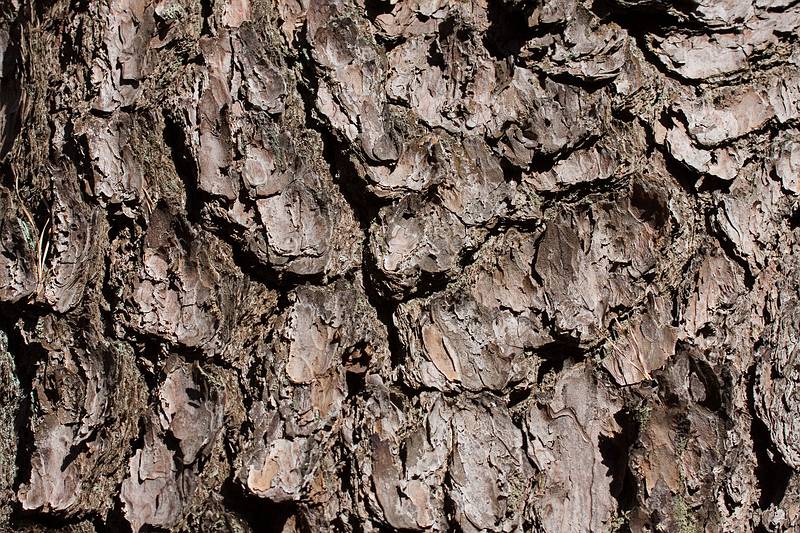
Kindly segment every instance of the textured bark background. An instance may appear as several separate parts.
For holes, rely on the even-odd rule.
[[[785,0],[4,0],[0,6],[0,398],[0,531],[284,531],[545,531],[797,531],[800,515],[800,2]]]

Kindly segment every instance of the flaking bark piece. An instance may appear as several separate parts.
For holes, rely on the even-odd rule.
[[[190,365],[173,356],[165,364],[165,378],[158,388],[156,408],[146,419],[142,446],[134,452],[128,463],[127,476],[121,485],[119,497],[122,503],[125,517],[135,533],[150,526],[173,528],[197,502],[199,479],[203,475],[203,467],[210,461],[211,451],[223,427],[223,416],[226,406],[226,393],[224,384],[212,373],[205,371],[200,364]],[[208,468],[220,468],[212,462]]]
[[[39,254],[43,265],[42,278],[44,279],[43,298],[56,311],[62,313],[74,308],[80,304],[88,287],[93,283],[101,262],[99,258],[104,240],[107,224],[98,208],[84,202],[80,193],[76,177],[71,170],[55,170],[52,175],[52,199],[50,207],[50,217],[47,238],[43,239],[42,248]]]
[[[800,9],[797,5],[785,6],[758,5],[753,12],[747,12],[750,2],[738,1],[739,6],[744,8],[744,12],[726,18],[735,24],[735,30],[708,31],[694,34],[680,30],[671,32],[666,35],[648,35],[645,41],[647,47],[663,65],[666,69],[690,82],[705,82],[728,83],[743,75],[745,71],[760,63],[764,58],[785,53],[781,49],[788,36],[794,34],[800,26]],[[717,9],[704,5],[707,15]]]
[[[601,90],[589,93],[579,87],[558,83],[527,69],[515,68],[507,77],[493,104],[491,121],[487,129],[489,136],[498,141],[498,151],[512,164],[524,169],[537,160],[550,159],[567,153],[592,137],[601,134],[606,127],[610,102]]]
[[[525,429],[527,437],[527,452],[532,462],[541,473],[541,479],[528,499],[529,511],[534,513],[543,532],[577,531],[602,531],[608,529],[611,518],[615,515],[618,505],[610,489],[613,479],[605,462],[601,448],[604,440],[612,440],[622,429],[614,418],[622,408],[622,403],[603,383],[598,381],[587,364],[576,364],[557,376],[552,398],[546,404],[531,408],[525,418]],[[613,453],[624,453],[621,449]]]
[[[407,134],[398,162],[391,167],[370,165],[353,158],[368,190],[381,198],[401,199],[410,193],[425,193],[432,190],[441,204],[458,216],[467,226],[484,223],[505,212],[505,204],[513,190],[513,183],[506,182],[504,173],[499,161],[487,143],[479,136],[452,136],[440,130],[432,133]]]
[[[795,195],[800,194],[800,132],[795,129],[788,131],[775,142],[772,149],[774,165],[773,173],[781,182],[782,187],[785,191]]]
[[[155,30],[155,21],[153,15],[153,6],[146,0],[113,0],[105,2],[96,2],[91,7],[93,15],[104,22],[101,51],[93,58],[91,70],[91,84],[96,94],[92,102],[93,109],[103,113],[110,113],[122,107],[134,104],[141,92],[143,85],[143,79],[149,71],[146,54],[149,42]]]
[[[794,469],[800,468],[800,446],[797,435],[800,430],[800,411],[794,401],[800,382],[798,345],[800,341],[796,319],[796,314],[798,307],[798,296],[795,286],[783,287],[780,295],[769,302],[770,307],[776,305],[780,299],[780,311],[774,322],[768,327],[761,345],[756,353],[756,369],[754,389],[756,413],[766,426],[776,447],[787,464]]]
[[[658,134],[671,156],[695,173],[731,182],[738,176],[748,161],[754,157],[752,137],[771,125],[793,123],[800,114],[800,107],[796,104],[800,96],[800,77],[795,69],[789,69],[779,76],[767,75],[747,86],[724,87],[707,92],[702,98],[682,97],[672,105],[672,116],[668,119],[666,131]]]
[[[600,83],[610,81],[620,74],[627,58],[629,34],[615,23],[602,24],[589,3],[577,1],[563,1],[558,3],[550,3],[532,8],[527,23],[531,32],[539,34],[549,30],[545,35],[533,37],[520,48],[519,57],[525,65],[542,70],[552,76],[565,76],[589,83]],[[513,15],[524,16],[524,13],[514,13]]]
[[[173,118],[184,131],[184,143],[177,148],[191,159],[193,172],[197,172],[197,187],[203,194],[202,210],[209,229],[246,250],[270,275],[278,277],[332,277],[354,267],[361,260],[356,236],[360,234],[354,215],[334,182],[329,165],[323,158],[324,149],[320,137],[302,122],[305,112],[296,84],[275,36],[248,25],[236,32],[221,32],[218,37],[201,41],[201,49],[208,66],[207,71],[196,82],[197,99],[187,104],[186,112]]]
[[[703,251],[694,270],[694,282],[691,292],[685,302],[685,309],[681,309],[681,337],[698,343],[702,338],[703,331],[713,331],[722,325],[726,316],[733,312],[735,304],[747,293],[745,282],[746,270],[737,262],[725,253],[718,243],[710,243]]]
[[[444,281],[458,272],[460,260],[469,247],[477,245],[476,231],[468,229],[455,214],[437,203],[427,202],[415,195],[409,195],[395,204],[383,208],[370,229],[370,253],[380,276],[383,289],[387,295],[398,298],[414,293],[427,283]]]
[[[475,137],[467,137],[463,139],[449,139],[448,143],[446,171],[436,190],[436,197],[441,205],[458,217],[461,222],[469,227],[484,226],[508,215],[508,204],[515,190],[515,183],[506,181],[505,174],[497,158],[485,141]]]
[[[603,361],[603,366],[608,370],[619,385],[629,385],[652,379],[652,371],[661,368],[674,353],[678,334],[677,328],[672,325],[672,302],[668,295],[648,295],[643,313],[627,321],[616,331],[616,339],[610,342],[610,353]]]
[[[437,18],[437,33],[415,35],[406,39],[388,53],[389,70],[386,79],[387,94],[393,99],[403,103],[412,109],[417,119],[430,128],[442,128],[451,133],[483,134],[492,117],[492,93],[498,89],[498,79],[505,73],[503,68],[493,59],[482,44],[481,22],[470,20],[469,10],[455,6],[447,9],[453,13]]]
[[[449,399],[438,394],[419,396],[419,406],[406,410],[392,400],[390,390],[376,378],[368,387],[369,395],[357,415],[358,442],[355,481],[366,505],[380,522],[393,528],[417,531],[445,531],[457,528],[463,531],[510,531],[520,527],[525,493],[530,481],[531,467],[522,449],[522,434],[499,401],[490,395],[469,399]]]
[[[356,5],[348,1],[314,0],[309,5],[307,20],[307,39],[312,48],[311,55],[318,68],[326,74],[320,76],[316,102],[317,109],[330,120],[331,125],[348,141],[356,146],[371,162],[387,162],[396,161],[400,153],[400,140],[388,115],[387,97],[383,87],[387,66],[387,60],[384,51],[376,44],[365,19],[359,15]]]
[[[133,531],[137,533],[147,526],[170,528],[176,525],[183,514],[186,500],[190,498],[195,488],[194,478],[192,470],[184,469],[178,466],[174,450],[170,449],[154,428],[159,423],[151,418],[143,440],[143,446],[134,452],[128,463],[128,476],[122,484],[119,497],[123,507],[123,512]]]
[[[162,430],[167,431],[176,439],[181,453],[180,458],[184,465],[188,465],[196,461],[215,439],[217,434],[222,428],[225,403],[224,391],[217,390],[203,374],[200,366],[193,367],[174,361],[171,366],[175,367],[167,371],[166,377],[159,390],[159,419]]]
[[[704,93],[702,98],[687,98],[675,103],[673,109],[685,117],[687,125],[687,133],[698,147],[713,147],[730,142],[764,128],[770,122],[783,124],[797,120],[800,115],[800,69],[787,69],[780,75],[772,75],[768,70],[763,77],[746,86],[725,87]]]
[[[659,180],[649,183],[642,179],[634,181],[627,192],[604,199],[599,199],[591,206],[560,209],[545,231],[538,246],[534,267],[535,274],[541,281],[546,311],[552,320],[557,334],[571,337],[577,342],[591,344],[604,337],[604,333],[621,309],[631,308],[644,299],[643,290],[648,276],[667,278],[667,283],[674,284],[675,268],[687,254],[690,245],[672,232],[672,221],[689,222],[688,205],[680,195],[671,198]]]
[[[3,187],[0,190],[0,248],[0,300],[7,302],[17,302],[34,294],[37,289],[37,276],[39,272],[38,259],[36,253],[38,237],[38,229],[32,225],[31,221],[25,214],[13,192]]]
[[[128,141],[135,130],[134,120],[130,115],[122,113],[109,123],[95,119],[86,124],[82,131],[88,150],[87,155],[91,162],[93,173],[92,189],[102,207],[141,201],[140,196],[145,185],[142,164]]]
[[[413,387],[433,388],[443,391],[462,390],[503,392],[512,381],[523,380],[533,363],[529,353],[553,341],[540,316],[541,297],[531,272],[537,234],[527,234],[513,230],[488,243],[474,264],[464,272],[465,282],[457,283],[425,299],[416,299],[400,305],[393,317],[406,355],[400,374]]]
[[[136,414],[143,407],[142,386],[132,361],[131,350],[123,345],[113,346],[102,339],[92,326],[80,331],[64,320],[47,316],[36,327],[40,334],[22,333],[28,339],[26,349],[31,355],[41,350],[45,354],[46,364],[39,366],[33,380],[33,396],[36,408],[31,427],[34,445],[31,460],[30,478],[20,486],[17,497],[23,509],[58,513],[69,516],[91,509],[101,514],[108,509],[119,479],[117,465],[124,459],[127,443],[136,437]]]
[[[770,259],[787,252],[790,246],[774,228],[780,221],[790,217],[792,212],[792,201],[781,189],[781,183],[771,177],[768,163],[750,163],[745,167],[728,192],[716,192],[717,208],[714,214],[715,228],[724,241],[732,246],[733,255],[747,265],[750,273],[756,275],[767,265]]]
[[[204,232],[198,232],[179,216],[172,213],[163,205],[153,212],[142,245],[141,259],[136,268],[137,279],[125,297],[129,325],[140,333],[159,337],[182,346],[200,349],[212,354],[219,349],[228,337],[235,322],[237,302],[246,286],[241,274],[235,274],[229,250],[214,237]]]
[[[534,170],[522,173],[520,183],[516,186],[510,218],[534,221],[543,219],[541,195],[557,193],[566,195],[579,188],[584,187],[600,190],[607,188],[612,189],[620,182],[643,175],[652,170],[655,165],[645,156],[648,142],[646,130],[638,124],[613,121],[607,132],[597,142],[575,149],[544,170]]]
[[[253,437],[245,444],[238,479],[245,489],[255,495],[273,501],[294,501],[311,505],[324,496],[313,491],[313,481],[318,477],[317,466],[333,444],[333,432],[348,414],[346,398],[359,391],[357,383],[373,372],[387,373],[388,353],[387,333],[361,291],[361,279],[342,280],[326,287],[300,286],[291,294],[289,306],[275,319],[272,341],[256,346],[256,353],[260,354],[259,372],[265,375],[265,390],[255,400],[248,414],[254,429]]]
[[[276,195],[256,200],[256,206],[266,237],[266,256],[270,265],[279,270],[285,270],[302,275],[312,275],[336,269],[332,273],[349,264],[340,265],[338,253],[345,251],[348,245],[339,235],[355,236],[355,222],[343,200],[333,205],[328,199],[337,194],[330,183],[310,169],[299,168],[293,180]],[[337,231],[345,228],[351,230],[351,234]]]

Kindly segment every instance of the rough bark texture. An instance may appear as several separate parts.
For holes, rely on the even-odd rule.
[[[800,519],[800,2],[789,0],[4,0],[0,6],[0,513],[1,531],[369,532],[390,531],[694,532],[797,531]]]

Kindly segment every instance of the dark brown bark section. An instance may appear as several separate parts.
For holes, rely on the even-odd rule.
[[[800,135],[800,4],[787,0],[438,1],[434,0],[5,0],[0,15],[0,531],[547,531],[791,531],[800,528],[798,322]]]

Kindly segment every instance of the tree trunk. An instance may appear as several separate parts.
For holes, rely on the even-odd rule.
[[[368,532],[401,531],[688,532],[795,531],[800,519],[800,2],[783,0],[5,0],[0,8],[0,398],[0,531]]]

